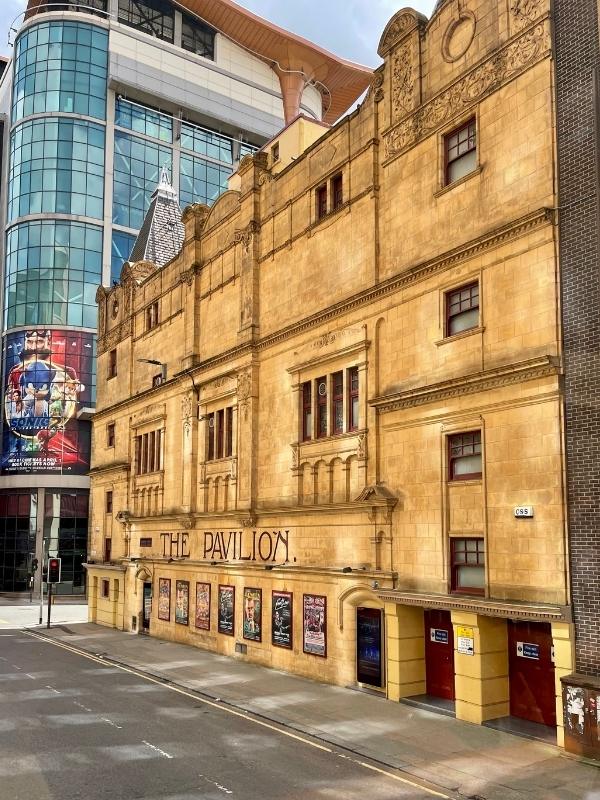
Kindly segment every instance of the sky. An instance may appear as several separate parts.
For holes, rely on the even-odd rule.
[[[396,11],[409,5],[427,16],[431,13],[436,0],[361,0],[301,0],[297,3],[289,3],[278,0],[236,0],[239,4],[259,15],[320,45],[344,58],[370,66],[376,66],[381,62],[376,53],[379,39],[386,24]],[[12,50],[8,43],[9,30],[15,17],[24,10],[25,0],[0,0],[0,53],[10,56]],[[18,18],[16,28],[22,23],[22,17]],[[15,34],[10,33],[12,42]]]

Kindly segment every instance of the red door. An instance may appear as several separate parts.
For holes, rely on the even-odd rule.
[[[552,647],[551,626],[545,623],[523,622],[508,622],[510,700],[510,715],[550,726],[556,726],[556,706],[554,665],[552,659]]]
[[[425,610],[425,647],[426,669],[426,690],[428,695],[454,701],[454,659],[453,628],[449,611]]]

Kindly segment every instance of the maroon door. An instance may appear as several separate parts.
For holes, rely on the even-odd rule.
[[[508,622],[510,700],[510,715],[550,726],[556,726],[556,705],[554,665],[552,659],[552,647],[551,626],[545,623],[523,622]]]
[[[450,611],[425,610],[425,647],[426,669],[426,690],[428,695],[454,701],[454,657],[453,630]]]

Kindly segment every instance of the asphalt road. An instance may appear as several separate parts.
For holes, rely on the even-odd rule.
[[[38,638],[35,631],[1,630],[0,635],[0,800],[134,800],[141,797],[145,800],[289,800],[422,800],[449,796],[442,790],[418,785],[411,778],[280,726],[174,687],[140,673]]]

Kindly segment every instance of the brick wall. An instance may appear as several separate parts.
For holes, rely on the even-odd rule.
[[[555,27],[560,215],[560,252],[563,307],[567,440],[567,457],[572,587],[572,595],[577,629],[577,671],[587,675],[600,675],[600,299],[598,186],[596,113],[594,72],[599,70],[598,11],[597,0],[555,0]]]

